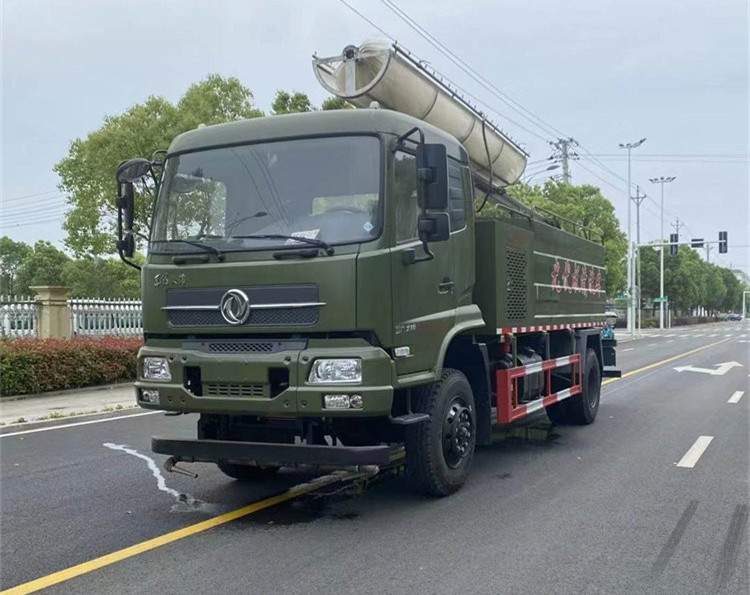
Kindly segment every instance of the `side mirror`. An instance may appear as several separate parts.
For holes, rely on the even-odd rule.
[[[447,241],[450,235],[450,219],[448,213],[444,213],[420,214],[418,220],[418,232],[419,238],[423,243]]]
[[[116,178],[118,182],[127,182],[132,183],[140,179],[152,171],[152,163],[148,160],[141,158],[134,158],[121,163],[117,169]]]
[[[418,145],[416,151],[416,163],[418,183],[417,187],[419,203],[423,210],[446,210],[448,205],[448,175],[446,146],[439,144],[423,144]]]
[[[134,212],[135,208],[134,193],[134,187],[132,182],[128,182],[118,181],[118,195],[117,199],[118,215],[118,233],[117,248],[121,255],[128,257],[132,257],[135,252],[135,240],[132,232],[134,221]]]
[[[132,231],[134,220],[135,201],[134,196],[134,185],[130,182],[121,182],[119,185],[119,189],[117,205],[122,217],[123,227],[125,231]]]

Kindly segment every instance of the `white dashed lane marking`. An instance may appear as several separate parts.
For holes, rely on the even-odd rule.
[[[734,404],[738,403],[744,394],[744,391],[736,391],[732,395],[727,402],[733,404]]]
[[[700,436],[677,464],[677,467],[688,468],[694,468],[696,464],[713,440],[713,436]]]

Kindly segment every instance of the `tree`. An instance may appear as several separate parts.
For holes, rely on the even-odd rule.
[[[32,249],[27,243],[13,241],[10,237],[5,236],[0,239],[0,295],[10,295],[8,296],[20,295],[21,288],[18,286],[17,279],[19,271],[23,263],[32,251]]]
[[[272,105],[272,113],[275,115],[291,113],[298,113],[316,111],[317,108],[312,104],[309,98],[306,94],[295,91],[291,93],[283,90],[278,90]],[[331,96],[323,101],[320,109],[323,111],[346,109],[353,109],[354,106],[342,98],[335,96]]]
[[[625,255],[627,247],[627,240],[620,228],[612,203],[602,194],[599,188],[589,185],[576,186],[560,182],[549,181],[543,186],[531,186],[521,183],[516,184],[508,188],[508,193],[525,204],[540,211],[544,216],[564,230],[594,241],[601,241],[606,249],[605,263],[606,269],[606,289],[609,296],[623,289],[625,284]],[[502,216],[497,209],[490,209],[494,216]]]
[[[102,126],[84,139],[77,139],[72,142],[67,155],[54,168],[61,180],[60,188],[67,194],[71,208],[63,225],[67,233],[66,245],[77,255],[97,255],[113,253],[116,209],[114,172],[121,161],[135,157],[151,158],[155,151],[165,149],[178,134],[195,128],[200,124],[210,125],[228,121],[263,116],[262,112],[254,106],[252,93],[235,78],[226,78],[214,74],[191,86],[175,105],[158,96],[149,97],[144,103],[136,104],[119,116],[107,116]],[[140,188],[136,197],[136,231],[143,236],[148,236],[154,197]]]
[[[341,97],[333,96],[323,101],[321,106],[321,110],[326,111],[332,110],[349,109],[353,109],[354,106]]]
[[[66,286],[70,287],[71,297],[80,298],[138,298],[140,294],[140,279],[138,274],[130,267],[118,259],[108,259],[96,257],[87,257],[77,260],[72,260],[66,263],[63,268],[63,277]]]
[[[309,112],[314,110],[309,98],[305,93],[295,92],[290,93],[279,89],[272,104],[272,113],[275,115],[294,113]]]
[[[32,250],[24,260],[18,271],[17,284],[17,291],[21,294],[32,294],[31,287],[39,285],[61,286],[66,284],[63,275],[63,268],[70,259],[66,254],[47,241],[39,240],[34,245]]]
[[[739,311],[741,307],[743,290],[746,290],[732,271],[726,268],[722,268],[721,273],[726,289],[726,293],[720,307],[721,311],[728,312]]]

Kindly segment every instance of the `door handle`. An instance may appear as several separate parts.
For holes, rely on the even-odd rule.
[[[444,294],[452,292],[454,287],[454,282],[448,279],[446,279],[438,285],[438,293]]]

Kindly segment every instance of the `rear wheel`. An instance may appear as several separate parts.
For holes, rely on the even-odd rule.
[[[582,392],[568,399],[567,408],[567,412],[569,423],[580,425],[587,425],[593,423],[597,414],[600,400],[601,384],[601,373],[598,359],[596,353],[593,349],[587,349],[583,366],[583,381]]]
[[[445,369],[438,381],[428,387],[416,389],[412,404],[414,411],[429,414],[429,420],[407,428],[406,439],[407,473],[418,491],[435,496],[447,496],[457,491],[465,483],[473,458],[476,441],[476,415],[473,395],[470,384],[462,372],[452,369]]]

